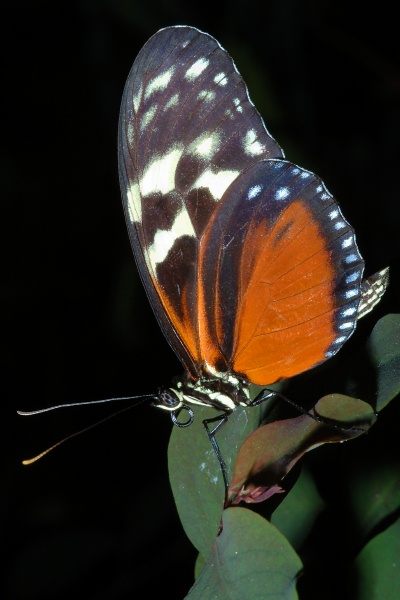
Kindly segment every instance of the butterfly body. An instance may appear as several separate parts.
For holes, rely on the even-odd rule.
[[[202,379],[192,380],[187,375],[180,378],[176,378],[173,387],[163,388],[159,391],[155,405],[166,410],[177,413],[182,407],[187,408],[187,404],[194,405],[209,406],[226,413],[231,413],[238,405],[249,406],[252,404],[249,387],[248,382],[231,377],[229,381],[223,378],[215,377],[208,379]]]
[[[249,384],[267,386],[312,368],[336,354],[356,328],[357,319],[375,305],[387,286],[387,270],[376,275],[374,280],[363,280],[364,263],[357,246],[354,231],[345,219],[337,203],[318,176],[286,160],[251,101],[245,85],[231,58],[214,38],[192,27],[178,26],[159,30],[142,48],[129,75],[122,100],[119,128],[119,172],[127,227],[139,272],[161,329],[185,368],[185,377],[159,394],[158,405],[174,413],[186,404],[204,404],[230,413],[239,404],[250,406]]]

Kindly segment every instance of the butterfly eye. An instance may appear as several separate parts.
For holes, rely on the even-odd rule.
[[[170,411],[175,411],[181,407],[183,403],[182,396],[181,394],[174,390],[169,388],[164,388],[159,391],[157,399],[158,399],[157,405],[161,408]]]

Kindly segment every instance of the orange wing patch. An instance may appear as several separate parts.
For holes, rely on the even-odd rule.
[[[267,385],[297,374],[314,366],[326,358],[325,353],[337,335],[333,327],[334,308],[332,290],[335,273],[324,237],[311,212],[302,200],[298,200],[289,205],[272,227],[266,220],[250,228],[243,247],[239,296],[240,300],[236,323],[236,344],[233,354],[233,371],[244,374],[251,382],[261,385]]]

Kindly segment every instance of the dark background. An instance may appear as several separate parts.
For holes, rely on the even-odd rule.
[[[154,391],[182,369],[158,328],[138,278],[124,223],[117,173],[117,120],[123,87],[132,62],[144,42],[161,27],[177,24],[191,24],[215,36],[233,57],[269,130],[284,148],[287,158],[319,174],[339,201],[346,217],[355,228],[368,275],[389,264],[393,280],[380,306],[359,327],[349,344],[347,355],[364,343],[376,320],[386,312],[399,312],[399,252],[398,248],[400,116],[400,77],[398,23],[389,3],[290,1],[196,3],[163,1],[85,0],[70,2],[38,1],[3,5],[1,19],[3,51],[1,142],[2,274],[0,286],[2,359],[1,364],[2,425],[1,484],[1,538],[4,555],[0,577],[0,596],[5,600],[61,600],[80,593],[90,600],[131,598],[140,592],[153,599],[163,593],[182,599],[191,585],[195,553],[180,526],[169,487],[166,454],[171,423],[164,413],[143,405],[65,444],[35,465],[23,468],[19,463],[58,440],[110,414],[112,406],[68,409],[30,418],[16,417],[16,410]],[[392,422],[397,420],[398,408],[387,408]]]

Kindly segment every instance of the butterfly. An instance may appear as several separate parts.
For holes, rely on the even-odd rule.
[[[354,332],[358,319],[371,310],[385,291],[388,281],[388,269],[363,280],[364,262],[357,247],[354,230],[345,219],[337,203],[318,176],[284,159],[283,151],[266,128],[231,57],[213,37],[190,26],[171,26],[159,31],[149,39],[139,53],[128,76],[122,100],[119,124],[119,172],[125,217],[134,256],[150,302],[163,333],[183,365],[186,374],[173,385],[160,391],[154,404],[170,412],[174,423],[182,426],[192,423],[194,404],[213,406],[227,415],[239,405],[251,406],[249,384],[266,387],[315,367],[336,354]],[[190,413],[189,422],[181,423],[177,418],[183,407]]]

